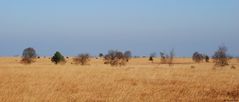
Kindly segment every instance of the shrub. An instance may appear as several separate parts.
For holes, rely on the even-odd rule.
[[[65,63],[66,62],[64,57],[61,53],[57,51],[51,59],[52,62],[56,64],[61,63]]]
[[[125,51],[124,54],[125,57],[127,62],[129,61],[129,60],[132,56],[131,51]]]
[[[121,66],[126,64],[127,60],[127,59],[122,52],[115,50],[111,50],[107,52],[109,53],[105,55],[104,58],[104,64],[109,64],[113,66]]]
[[[88,54],[79,54],[78,56],[73,59],[73,61],[77,64],[86,65],[90,60],[90,55]]]
[[[210,59],[208,55],[205,55],[204,58],[205,58],[205,62],[209,62],[209,58]]]
[[[26,64],[30,64],[30,63],[34,62],[35,58],[36,60],[37,55],[35,49],[34,49],[30,47],[25,49],[24,50],[22,55],[22,59],[21,62]]]
[[[219,46],[218,50],[216,51],[212,57],[213,61],[214,61],[216,66],[224,66],[229,65],[228,60],[229,62],[230,57],[227,53],[227,49],[226,46]]]
[[[154,59],[152,58],[156,57],[156,53],[151,53],[149,57],[149,62],[150,60],[153,64]]]
[[[100,52],[99,57],[103,57],[104,56],[102,52],[101,54]]]
[[[200,52],[195,52],[192,57],[193,61],[197,63],[203,62],[204,58],[203,54],[199,53]]]

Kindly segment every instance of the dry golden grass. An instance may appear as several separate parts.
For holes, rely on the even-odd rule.
[[[151,102],[172,101],[193,102],[198,101],[202,102],[206,101],[211,102],[238,101],[239,97],[239,66],[237,61],[233,59],[232,63],[236,69],[233,69],[229,66],[222,68],[213,68],[213,63],[209,63],[193,64],[190,58],[177,58],[174,66],[170,67],[167,65],[161,65],[149,62],[146,58],[142,58],[132,59],[127,66],[121,67],[112,67],[108,65],[104,65],[101,59],[91,59],[91,65],[83,66],[71,64],[72,59],[69,59],[67,64],[63,65],[53,65],[48,58],[37,59],[36,63],[29,65],[19,64],[20,58],[0,58],[0,101],[3,102]],[[155,60],[159,62],[159,59]]]

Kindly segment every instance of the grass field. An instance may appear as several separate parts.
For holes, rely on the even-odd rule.
[[[191,60],[191,58],[179,58],[175,59],[176,64],[174,66],[170,67],[166,65],[149,62],[147,58],[137,58],[131,59],[127,65],[122,67],[112,67],[108,65],[104,65],[102,59],[91,59],[90,65],[83,66],[71,64],[72,59],[68,59],[68,63],[64,65],[55,65],[50,62],[50,59],[46,58],[37,59],[36,63],[29,65],[19,64],[20,58],[9,57],[7,58],[2,57],[0,60],[0,101],[3,102],[166,102],[176,101],[187,102],[233,102],[239,100],[239,64],[235,59],[230,62],[237,68],[235,69],[231,69],[232,65],[221,68],[222,67],[214,68],[214,63],[206,63],[194,64]],[[155,60],[158,62],[161,60],[157,59]]]

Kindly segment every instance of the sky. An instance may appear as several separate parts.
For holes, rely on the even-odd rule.
[[[10,56],[21,55],[24,48],[31,47],[35,48],[39,56],[52,56],[56,51],[60,51],[63,55],[74,56],[83,53],[89,53],[92,55],[97,55],[100,53],[107,53],[110,49],[123,51],[130,50],[134,56],[147,56],[151,53],[168,52],[172,49],[174,49],[176,56],[190,56],[196,51],[210,55],[212,55],[219,46],[223,44],[227,47],[230,54],[234,56],[239,56],[239,0],[0,0],[0,56]]]

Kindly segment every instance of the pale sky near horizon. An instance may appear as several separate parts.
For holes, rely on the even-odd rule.
[[[197,51],[211,55],[217,49],[219,45],[223,44],[227,46],[230,54],[234,56],[239,56],[239,0],[83,0],[0,0],[0,56],[6,56],[21,55],[24,48],[31,47],[35,48],[38,54],[44,56],[50,56],[56,51],[61,51],[64,55],[73,56],[82,53],[89,53],[93,55],[97,55],[100,53],[107,53],[107,50],[114,49],[125,51],[126,50],[131,50],[134,55],[146,56],[153,52],[159,53],[160,51],[166,52],[174,48],[175,52],[177,56],[191,56],[193,52]]]

